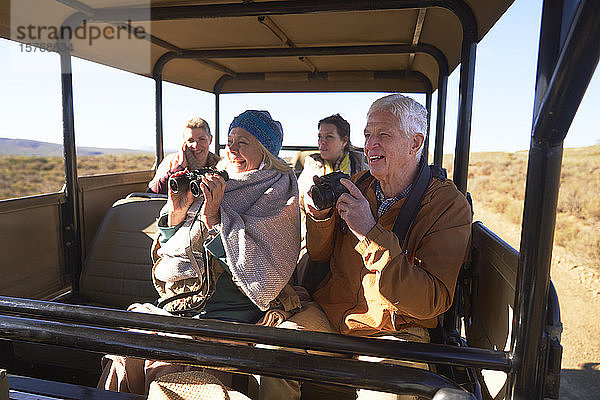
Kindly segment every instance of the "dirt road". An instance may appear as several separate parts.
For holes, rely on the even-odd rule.
[[[598,265],[591,264],[600,260],[583,260],[562,247],[554,246],[551,277],[558,293],[563,327],[562,341],[563,351],[561,379],[560,400],[585,400],[600,399],[600,277]],[[481,208],[475,205],[475,220],[481,220],[496,233],[518,250],[520,238],[520,227],[507,221],[502,215]]]

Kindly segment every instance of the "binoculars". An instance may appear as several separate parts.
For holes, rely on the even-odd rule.
[[[172,192],[175,193],[189,189],[194,197],[198,197],[202,194],[200,186],[203,176],[210,174],[219,174],[226,182],[229,178],[228,173],[225,171],[218,170],[212,167],[204,167],[202,168],[186,172],[185,174],[169,178],[169,186]]]

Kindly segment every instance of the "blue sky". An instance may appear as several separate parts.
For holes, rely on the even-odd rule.
[[[478,46],[472,127],[471,151],[509,151],[524,150],[529,147],[541,5],[541,1],[517,0]],[[74,58],[73,64],[76,135],[78,146],[148,148],[154,144],[154,84],[152,80]],[[0,66],[0,102],[1,118],[0,137],[23,138],[62,143],[62,132],[59,62],[58,55],[50,53],[24,53],[18,44],[0,39],[0,56],[3,61]],[[284,144],[309,145],[316,143],[317,120],[339,111],[350,123],[352,128],[352,143],[362,146],[366,111],[372,101],[381,95],[374,93],[350,94],[293,94],[221,95],[221,131],[225,133],[230,120],[245,109],[266,109],[283,124],[285,133]],[[214,127],[214,95],[171,84],[165,84],[163,97],[165,147],[170,150],[178,146],[182,125],[187,118],[201,115]],[[600,131],[594,118],[600,109],[600,74],[596,71],[565,141],[565,147],[579,147],[600,143]],[[454,150],[458,93],[458,67],[449,79],[445,139],[445,154]],[[414,95],[417,100],[424,102],[424,95]]]

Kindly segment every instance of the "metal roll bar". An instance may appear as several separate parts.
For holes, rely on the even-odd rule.
[[[162,55],[155,63],[153,67],[153,75],[155,80],[162,80],[162,71],[168,62],[175,59],[199,59],[205,62],[213,58],[249,58],[272,57],[301,57],[331,55],[379,54],[407,54],[422,53],[427,54],[434,58],[438,67],[438,103],[436,129],[436,159],[441,166],[443,144],[448,70],[448,63],[444,54],[437,48],[428,44],[406,45],[393,45],[334,46],[279,48],[251,49],[236,49],[186,50],[170,51]],[[219,117],[220,96],[223,85],[230,80],[265,80],[265,74],[257,73],[237,73],[233,71],[227,71],[215,84],[213,88],[216,97],[215,102],[215,153],[219,153],[220,132]],[[426,92],[430,95],[433,86],[427,77],[420,73],[399,71],[374,71],[374,79],[382,79],[408,75],[412,75],[421,80],[426,88]],[[157,160],[162,158],[162,120],[157,113],[156,131],[157,143],[161,140],[161,152],[159,158],[157,146]],[[308,73],[307,78],[327,79],[327,73]],[[162,95],[157,82],[156,102],[162,102]]]
[[[5,297],[0,297],[0,314],[12,314],[26,317],[39,318],[104,327],[116,328],[139,329],[211,338],[232,340],[319,351],[335,352],[346,355],[353,355],[357,354],[405,360],[502,370],[510,370],[510,360],[506,352],[472,348],[461,348],[439,344],[404,342],[347,336],[327,333],[278,329],[246,324],[145,314],[85,306],[78,306],[51,302]]]
[[[0,319],[0,334],[6,339],[57,345],[103,353],[120,354],[135,357],[200,366],[206,366],[244,373],[293,378],[410,394],[431,398],[441,389],[461,389],[457,385],[440,376],[425,370],[390,364],[360,361],[353,359],[284,351],[250,346],[242,344],[227,344],[219,345],[212,342],[105,328],[83,326],[78,323],[65,323],[3,315]],[[468,393],[461,390],[464,394],[464,398],[470,398]]]

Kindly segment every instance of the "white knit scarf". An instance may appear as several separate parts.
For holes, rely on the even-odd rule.
[[[228,264],[235,282],[252,302],[262,310],[267,310],[271,301],[277,297],[292,275],[298,257],[300,241],[298,189],[294,173],[284,174],[273,169],[267,170],[254,170],[230,175],[220,207],[221,215],[222,237]],[[190,263],[185,258],[185,247],[189,246],[189,237],[196,238],[198,232],[189,232],[190,219],[194,218],[195,212],[188,212],[186,222],[170,240],[161,246],[160,255],[177,263],[170,269],[179,271],[180,277],[196,276]],[[202,252],[202,241],[192,242],[192,248],[197,252]],[[199,198],[189,210],[197,210],[204,198]],[[192,225],[194,230],[201,223],[197,221]]]

